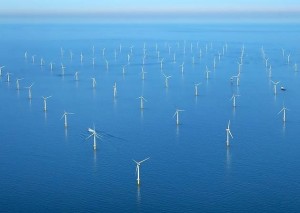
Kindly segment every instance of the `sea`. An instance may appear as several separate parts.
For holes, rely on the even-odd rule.
[[[300,65],[300,25],[296,23],[184,23],[176,24],[160,23],[146,24],[128,23],[34,24],[2,23],[0,33],[0,63],[1,69],[0,88],[0,212],[185,212],[299,212],[300,206]],[[137,184],[137,162],[148,159],[139,165],[140,184]],[[95,151],[93,147],[93,133],[97,133]],[[43,97],[50,97],[46,100],[47,108],[45,112]],[[65,111],[67,115],[67,128],[64,124]],[[226,143],[229,133],[229,147]],[[178,109],[178,125],[176,118]]]

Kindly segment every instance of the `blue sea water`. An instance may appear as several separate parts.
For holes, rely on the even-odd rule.
[[[0,66],[4,66],[0,80],[0,137],[0,212],[299,212],[300,203],[300,157],[299,131],[300,127],[300,76],[295,66],[300,60],[300,26],[295,24],[227,24],[145,24],[49,24],[45,25],[15,24],[2,24],[0,38]],[[141,164],[141,185],[137,186],[133,159],[139,161],[149,157],[151,159]],[[97,141],[97,150],[93,151],[93,143],[87,130],[95,126],[102,138]],[[244,49],[239,85],[230,80],[231,76],[237,75],[242,49]],[[230,147],[226,147],[226,130],[229,119],[232,136]],[[284,104],[288,109],[286,122],[282,122],[282,114],[278,114]],[[68,116],[68,128],[64,127],[62,116],[65,111],[75,113]],[[176,109],[186,110],[180,113],[180,124],[176,125],[174,114]],[[48,110],[44,113],[42,96],[53,96],[47,100]],[[145,108],[141,111],[139,98],[142,94],[146,99]],[[272,81],[281,81],[274,96]],[[173,76],[169,79],[169,88],[165,87],[164,74]],[[239,94],[236,100],[237,106],[233,107],[231,98],[233,94]],[[194,93],[194,83],[200,83],[198,97]],[[20,90],[15,89],[17,78],[24,78],[20,83]],[[32,99],[28,100],[28,88],[32,83]],[[113,84],[117,83],[117,96],[113,98]],[[141,79],[141,70],[144,65],[145,79]],[[96,78],[97,86],[92,88],[92,78]],[[79,71],[79,81],[75,81],[74,74]],[[272,78],[268,77],[270,64],[272,68]],[[62,76],[61,63],[65,66],[65,74]],[[11,73],[11,81],[7,82],[7,72]],[[206,80],[206,66],[211,75]],[[182,75],[180,65],[184,62],[184,71]],[[164,58],[162,71],[159,63]],[[279,86],[284,86],[287,91],[281,91]],[[46,62],[40,66],[41,57]],[[268,57],[268,68],[264,65]],[[121,71],[125,64],[125,75]],[[145,61],[143,65],[144,52],[146,52]],[[176,53],[176,63],[172,60]],[[130,64],[126,61],[130,54]],[[83,53],[82,64],[79,58]],[[212,64],[216,59],[215,70]],[[52,72],[49,66],[54,63]],[[105,59],[109,64],[107,71]],[[35,54],[35,63],[31,61]],[[27,51],[27,59],[23,56]]]

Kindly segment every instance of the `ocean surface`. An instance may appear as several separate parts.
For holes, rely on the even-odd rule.
[[[68,24],[1,24],[0,37],[0,66],[4,66],[0,80],[0,212],[250,212],[299,212],[300,206],[300,65],[300,24],[228,24]],[[140,167],[141,184],[137,186],[136,165],[133,160],[140,161],[149,157]],[[99,136],[97,140],[97,150],[93,151],[93,139],[87,128],[95,128]],[[230,146],[226,147],[226,129],[230,119]],[[68,127],[64,127],[63,111],[69,112]],[[47,98],[47,112],[43,111],[43,96]],[[140,108],[140,96],[145,97],[144,109]],[[179,112],[179,125],[174,115],[177,109],[184,110]],[[287,109],[285,122],[281,110],[284,105]],[[279,81],[275,95],[272,81]],[[31,100],[28,87],[33,83]],[[117,94],[113,96],[113,87],[116,82]],[[231,98],[237,94],[235,108]],[[93,89],[91,78],[95,78],[96,84]],[[194,87],[199,82],[197,97]],[[166,86],[165,76],[171,76]],[[20,87],[15,87],[18,78]],[[78,81],[74,76],[78,71]],[[234,78],[239,74],[239,82]],[[11,73],[9,83],[7,73]],[[145,72],[142,80],[142,68]]]

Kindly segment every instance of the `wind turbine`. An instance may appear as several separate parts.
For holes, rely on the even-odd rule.
[[[8,72],[6,73],[7,77],[7,82],[10,82],[10,75],[13,74]]]
[[[180,124],[179,119],[179,112],[181,112],[185,110],[176,109],[175,113],[174,114],[173,116],[174,118],[176,114],[176,124],[179,125]]]
[[[142,76],[142,80],[146,79],[145,78],[145,73],[148,73],[144,71],[144,66],[142,66],[142,71],[141,72]]]
[[[274,93],[276,96],[277,92],[277,84],[281,82],[280,81],[274,82],[272,79],[271,82],[273,83]]]
[[[181,73],[183,74],[184,70],[184,62],[180,65],[181,69]]]
[[[269,69],[269,78],[273,77],[272,76],[272,66],[270,64]]]
[[[76,71],[74,76],[76,81],[80,80],[79,79],[78,73],[80,72]]]
[[[47,109],[47,99],[53,97],[51,96],[46,97],[42,96],[44,104],[44,110],[46,113]]]
[[[269,58],[265,58],[265,65],[266,69],[268,66],[268,62]]]
[[[83,62],[83,53],[81,52],[80,57],[80,61],[82,65]]]
[[[44,59],[42,57],[40,60],[40,66],[43,66],[44,64]]]
[[[109,63],[107,59],[105,59],[106,67],[106,71],[108,71],[109,67]]]
[[[35,55],[32,55],[32,62],[34,65],[35,61]]]
[[[214,56],[213,65],[214,71],[216,68],[216,58]]]
[[[90,139],[88,138],[93,137],[93,149],[96,150],[96,139],[99,138],[100,140],[100,135],[96,132],[95,127],[95,125],[93,129],[92,128],[88,128],[88,132],[91,133],[86,139]]]
[[[50,70],[53,71],[53,67],[54,63],[52,62],[50,62],[49,66],[50,64]]]
[[[195,96],[198,96],[198,86],[202,83],[196,83],[198,84],[194,84],[195,94]]]
[[[95,88],[96,86],[96,79],[95,78],[91,78],[92,80],[92,88]]]
[[[69,51],[70,57],[71,62],[73,59],[73,54],[72,50]]]
[[[233,138],[232,134],[230,130],[230,121],[229,119],[228,125],[226,129],[226,134],[227,132],[226,136],[227,134],[226,140],[226,144],[228,148],[230,144],[229,140],[230,136],[231,136],[231,138]]]
[[[286,108],[284,104],[283,103],[283,108],[280,110],[278,114],[281,114],[279,113],[283,112],[283,122],[286,122],[286,110],[290,110]]]
[[[206,68],[206,79],[210,78],[209,77],[209,74],[210,72],[207,66],[206,66],[205,70]]]
[[[113,86],[113,97],[116,97],[117,93],[117,86],[116,81]]]
[[[20,86],[19,81],[24,79],[22,77],[21,79],[17,79],[16,82],[16,89],[19,90],[20,88]]]
[[[147,160],[151,158],[149,157],[143,160],[138,162],[134,160],[133,160],[136,164],[136,170],[137,180],[137,184],[140,185],[140,167],[141,163],[145,162]]]
[[[28,89],[28,98],[31,99],[32,99],[31,87],[32,87],[34,83],[33,83],[28,87],[24,87]]]
[[[0,76],[2,76],[2,69],[6,66],[1,66],[0,69]]]
[[[106,48],[103,48],[102,51],[102,56],[104,57],[105,56],[105,52]]]
[[[230,79],[236,78],[236,85],[239,86],[240,76],[240,72],[238,75],[230,77],[232,78]]]
[[[127,64],[125,65],[123,65],[122,68],[122,74],[124,75],[126,72],[125,67],[129,65]]]
[[[233,94],[230,100],[233,100],[233,107],[236,107],[236,97],[240,96],[238,95]]]
[[[65,57],[64,56],[64,49],[61,47],[60,51],[61,49],[61,58]]]
[[[148,102],[147,101],[143,96],[141,96],[137,98],[140,99],[140,109],[144,109],[144,101]]]
[[[64,76],[65,72],[65,68],[67,68],[61,63],[62,76]]]
[[[173,76],[166,76],[163,72],[163,74],[165,78],[165,86],[167,89],[169,85],[168,84],[168,79],[172,77]]]
[[[67,116],[67,115],[71,114],[75,114],[74,113],[70,113],[65,111],[64,112],[61,118],[61,119],[64,118],[64,127],[67,128],[68,127]]]
[[[162,58],[160,62],[160,67],[162,71],[163,68],[163,64],[164,58]]]

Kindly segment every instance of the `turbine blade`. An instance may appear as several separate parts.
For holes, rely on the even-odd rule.
[[[230,134],[231,138],[233,138],[232,134],[230,130],[228,130],[229,134]]]
[[[139,163],[140,164],[145,161],[151,158],[149,157],[145,159],[137,163]]]
[[[90,135],[86,138],[86,140],[92,137],[94,135],[92,134]]]

